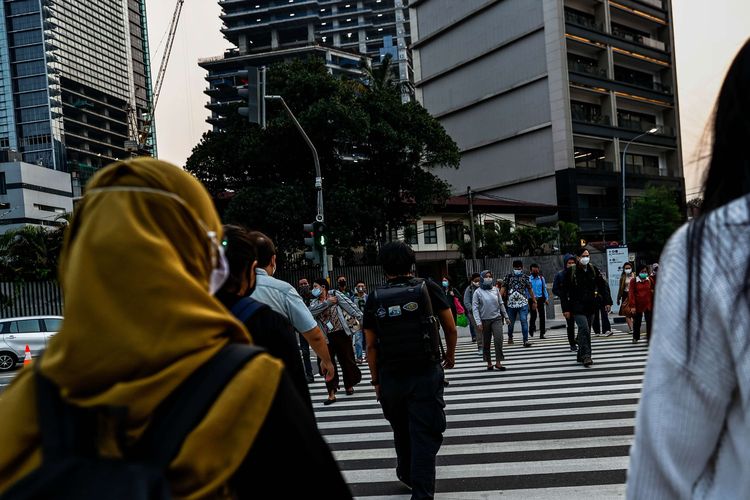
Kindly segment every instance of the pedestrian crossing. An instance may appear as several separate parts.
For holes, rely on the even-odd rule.
[[[519,343],[504,346],[506,372],[489,371],[468,336],[459,338],[456,369],[445,371],[450,384],[445,390],[446,410],[448,425],[437,461],[436,497],[445,499],[546,498],[558,500],[586,496],[599,499],[623,497],[628,455],[647,354],[645,340],[633,345],[630,335],[621,332],[609,337],[592,337],[594,365],[588,369],[577,363],[575,353],[569,351],[565,330],[551,330],[545,340],[533,339],[534,347],[525,348]],[[392,433],[369,384],[369,369],[362,364],[363,380],[351,397],[339,391],[336,405],[322,406],[327,391],[319,379],[310,387],[319,426],[356,498],[408,499],[410,493],[396,478]]]

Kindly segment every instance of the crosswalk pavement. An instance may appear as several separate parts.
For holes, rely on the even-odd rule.
[[[484,363],[468,337],[459,339],[456,368],[446,372],[450,385],[445,389],[446,410],[448,425],[437,461],[437,498],[449,499],[534,498],[558,500],[586,496],[597,499],[622,498],[635,417],[647,353],[646,342],[633,345],[629,334],[618,333],[610,337],[592,337],[594,366],[587,369],[576,363],[575,353],[569,351],[563,330],[549,332],[545,340],[537,339],[532,348],[523,348],[519,343],[504,347],[508,371],[486,371]],[[395,477],[395,456],[391,430],[374,396],[367,367],[362,365],[363,380],[351,397],[339,391],[336,405],[322,406],[326,393],[324,385],[318,382],[310,387],[319,428],[329,444],[354,495],[359,498],[409,498],[409,492]]]

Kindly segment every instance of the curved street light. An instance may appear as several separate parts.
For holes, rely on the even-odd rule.
[[[626,182],[626,155],[628,147],[634,142],[644,136],[658,132],[659,127],[655,127],[639,135],[627,142],[623,150],[622,157],[621,171],[622,173],[622,245],[627,247],[626,230],[626,196],[625,192]]]

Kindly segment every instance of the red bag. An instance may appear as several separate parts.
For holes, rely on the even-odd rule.
[[[465,309],[462,305],[458,298],[454,296],[453,298],[456,309],[457,314],[465,314]]]

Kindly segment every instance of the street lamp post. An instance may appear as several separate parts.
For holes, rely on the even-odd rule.
[[[627,142],[623,150],[621,167],[622,179],[622,245],[627,247],[626,230],[626,196],[625,192],[626,182],[626,155],[628,147],[634,142],[644,136],[658,132],[658,127],[655,127],[639,135]]]

